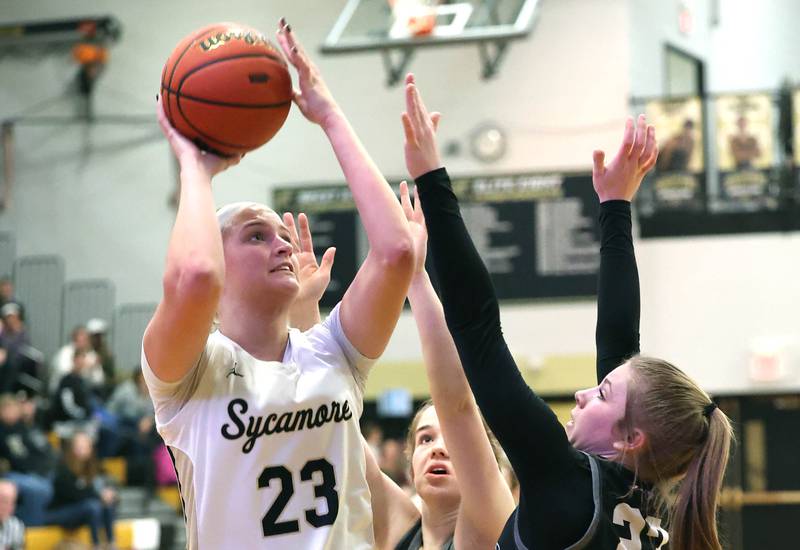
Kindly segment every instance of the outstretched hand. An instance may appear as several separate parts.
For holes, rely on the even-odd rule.
[[[633,118],[627,118],[622,145],[614,158],[606,167],[604,163],[605,155],[603,151],[595,150],[593,156],[593,185],[601,203],[610,200],[622,200],[631,201],[635,195],[645,174],[652,169],[657,160],[658,152],[654,126],[646,124],[646,119],[644,115],[639,115],[635,131]]]
[[[338,112],[339,108],[323,79],[321,73],[308,56],[285,19],[281,18],[277,32],[277,40],[285,56],[297,71],[299,88],[293,90],[293,100],[302,113],[309,121],[324,126],[328,117]]]
[[[157,117],[160,128],[168,140],[171,147],[180,164],[181,169],[198,168],[207,174],[210,178],[226,169],[239,163],[244,155],[239,155],[231,157],[221,157],[201,150],[192,142],[177,131],[170,123],[164,111],[162,97],[158,96],[158,102]]]
[[[294,216],[288,212],[283,214],[283,221],[289,230],[295,254],[298,260],[299,267],[297,276],[300,287],[297,302],[312,302],[316,304],[322,297],[330,281],[332,267],[336,250],[333,246],[328,248],[323,255],[321,263],[318,264],[314,252],[313,243],[307,216],[303,213],[299,214],[295,225]]]
[[[415,179],[424,174],[441,167],[442,165],[436,140],[436,134],[441,116],[439,112],[428,113],[415,82],[414,75],[409,73],[406,78],[406,110],[402,115],[402,120],[405,136],[405,156],[407,169],[411,177]]]
[[[405,180],[400,183],[400,201],[411,231],[415,255],[415,273],[419,273],[424,272],[427,249],[427,233],[424,216],[416,187],[414,189],[414,200],[412,206],[408,184]]]

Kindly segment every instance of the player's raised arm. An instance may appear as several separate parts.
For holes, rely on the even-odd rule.
[[[645,175],[655,164],[658,153],[654,127],[647,125],[643,115],[638,118],[635,128],[632,118],[627,121],[621,146],[613,160],[606,166],[603,151],[594,151],[593,183],[600,202],[600,235],[601,239],[600,264],[598,275],[598,310],[596,330],[597,365],[597,380],[598,384],[614,369],[639,351],[640,294],[638,273],[631,230],[631,203]]]
[[[298,71],[299,89],[294,94],[294,101],[309,121],[319,124],[328,137],[350,188],[369,242],[369,251],[366,259],[344,296],[340,313],[343,328],[348,338],[360,353],[373,359],[383,352],[400,314],[413,270],[413,247],[409,230],[401,208],[393,192],[371,158],[327,88],[318,69],[310,60],[287,24],[278,30],[278,41],[287,57]]]
[[[423,213],[418,197],[412,207],[407,186],[404,182],[401,186],[401,202],[411,227],[415,242],[416,269],[408,295],[421,342],[424,362],[433,402],[450,459],[454,468],[460,491],[461,500],[454,538],[455,547],[490,547],[498,538],[515,505],[511,492],[501,473],[476,403],[462,368],[456,348],[446,324],[442,307],[425,269],[427,238]]]
[[[158,113],[159,124],[180,164],[181,191],[178,212],[170,238],[163,280],[163,297],[145,332],[143,342],[144,352],[151,369],[160,380],[167,382],[179,381],[198,359],[204,347],[218,304],[224,279],[224,259],[220,232],[216,217],[211,187],[212,177],[239,161],[240,157],[222,158],[199,151],[197,147],[177,132],[169,123],[159,100]]]

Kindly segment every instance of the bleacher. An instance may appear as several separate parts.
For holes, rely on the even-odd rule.
[[[25,307],[25,320],[33,345],[44,354],[47,367],[54,353],[66,342],[73,327],[93,318],[101,318],[109,323],[108,340],[116,360],[118,378],[126,378],[140,361],[141,336],[156,306],[151,303],[116,303],[114,283],[107,279],[67,280],[64,259],[56,255],[16,256],[16,242],[13,233],[0,231],[0,275],[10,278],[14,284],[16,297]],[[143,488],[126,486],[127,463],[123,457],[102,460],[102,469],[119,484],[119,500],[115,529],[116,545],[120,549],[184,548],[185,542],[180,496],[177,487],[160,487],[153,492]],[[53,525],[26,529],[26,546],[27,550],[46,550],[57,547],[62,541],[73,541],[89,545],[91,541],[88,526],[69,531]],[[57,448],[58,437],[51,432],[50,442]]]

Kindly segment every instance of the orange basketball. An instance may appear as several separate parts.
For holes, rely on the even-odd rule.
[[[162,72],[161,91],[165,113],[173,126],[202,149],[225,156],[242,154],[257,148],[271,139],[285,122],[292,101],[292,82],[286,63],[280,51],[261,33],[249,27],[233,23],[219,23],[202,28],[181,40],[168,59]]]

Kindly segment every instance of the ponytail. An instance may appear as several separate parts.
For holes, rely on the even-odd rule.
[[[655,490],[652,495],[655,507],[669,517],[668,527],[670,534],[669,547],[673,550],[722,550],[716,523],[719,496],[733,438],[733,432],[729,419],[697,384],[678,368],[663,360],[636,355],[630,361],[632,376],[628,386],[628,396],[623,428],[629,431],[635,427],[643,430],[647,436],[647,447],[644,454],[635,458],[635,468],[653,483]]]
[[[716,515],[720,492],[732,438],[732,429],[728,418],[716,408],[710,412],[708,419],[708,433],[705,443],[689,464],[688,470],[678,489],[670,520],[671,548],[677,550],[722,550],[717,530]]]

